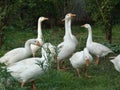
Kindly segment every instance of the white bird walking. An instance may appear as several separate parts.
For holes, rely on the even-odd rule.
[[[65,16],[65,32],[64,41],[58,45],[58,50],[59,48],[58,53],[58,55],[56,60],[57,66],[58,71],[60,69],[59,62],[64,59],[71,55],[72,55],[76,48],[78,42],[77,41],[76,37],[73,35],[72,36],[71,29],[71,19],[73,16],[77,16],[75,14],[69,13]]]
[[[42,56],[41,58],[35,57],[37,58],[32,57],[34,58],[29,58],[21,60],[22,61],[17,62],[12,65],[7,67],[7,71],[10,72],[11,75],[17,80],[21,83],[21,87],[22,87],[26,84],[24,83],[31,82],[32,82],[32,86],[33,90],[36,90],[36,87],[34,81],[37,77],[39,77],[45,73],[45,71],[47,71],[49,67],[49,66],[54,59],[55,52],[52,52],[55,50],[50,43],[47,43],[43,45],[42,48]],[[51,61],[48,61],[49,60]]]
[[[10,65],[20,60],[27,58],[31,55],[32,55],[32,51],[31,50],[30,45],[33,44],[40,46],[40,44],[38,40],[34,39],[30,39],[28,40],[27,40],[24,47],[16,48],[8,52],[2,57],[0,59],[0,63],[3,63],[7,65]]]
[[[36,41],[37,39],[41,44],[42,46],[43,43],[42,32],[42,28],[41,25],[42,27],[42,22],[46,20],[48,20],[48,18],[44,17],[40,17],[38,20],[38,33]],[[32,54],[33,52],[33,57],[35,57],[35,54],[38,49],[39,51],[40,46],[35,45],[31,44]]]
[[[88,36],[86,46],[90,52],[91,53],[95,55],[96,55],[96,62],[94,63],[98,64],[99,62],[99,57],[103,57],[107,55],[108,53],[112,53],[114,52],[107,47],[99,43],[95,42],[93,42],[92,37],[92,30],[90,25],[89,24],[85,24],[80,27],[84,27],[88,29]]]
[[[83,69],[85,70],[84,73],[85,77],[91,77],[89,76],[88,76],[87,72],[87,68],[92,61],[93,59],[89,52],[87,48],[84,48],[84,50],[79,52],[74,53],[70,59],[69,59],[72,66],[74,66],[72,67],[76,69],[78,77],[80,77],[80,68],[86,67]]]

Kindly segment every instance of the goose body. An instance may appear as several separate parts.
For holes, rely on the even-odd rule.
[[[118,55],[118,56],[111,60],[110,60],[114,65],[115,69],[119,72],[120,72],[120,55]]]
[[[10,72],[10,73],[14,78],[20,82],[29,82],[34,80],[35,78],[36,77],[41,74],[43,73],[42,67],[41,69],[39,65],[36,64],[40,61],[38,60],[42,61],[40,62],[44,61],[44,58],[39,58],[35,57],[37,58],[30,58],[24,59],[21,61],[17,62],[12,65],[8,67],[7,66],[7,71]],[[47,64],[45,63],[42,65],[44,66]]]
[[[53,55],[54,46],[53,48],[52,45],[49,43],[45,44],[42,46],[42,56],[41,58],[37,57],[36,58],[32,57],[34,58],[29,58],[21,60],[22,61],[17,62],[12,65],[7,67],[7,71],[10,72],[10,73],[14,78],[20,82],[21,82],[21,87],[23,87],[25,83],[34,81],[36,78],[45,73],[44,69],[45,70],[47,70],[49,65],[48,60],[48,55],[51,55],[49,56],[53,58],[50,58],[50,61],[53,61],[54,57],[53,59],[54,55],[53,57],[54,53]],[[49,53],[47,52],[50,51]]]
[[[75,14],[69,13],[65,16],[65,32],[64,41],[59,44],[58,47],[59,50],[58,51],[57,62],[56,60],[57,64],[57,69],[60,69],[59,62],[64,59],[71,55],[75,50],[77,45],[77,42],[76,42],[74,37],[76,36],[72,35],[71,30],[71,17],[75,16]]]
[[[89,52],[87,48],[84,48],[84,50],[79,52],[74,53],[70,59],[69,59],[71,64],[73,67],[74,68],[77,70],[78,76],[80,76],[79,71],[79,69],[85,67],[88,61],[89,63],[88,64],[92,62],[93,59]]]
[[[41,44],[42,45],[43,44],[42,33],[42,29],[41,25],[44,20],[48,20],[48,18],[44,17],[40,17],[38,20],[38,33],[36,41],[37,39]],[[35,54],[38,49],[39,51],[40,46],[35,45],[31,44],[32,54],[33,52],[33,57],[35,57]]]
[[[66,41],[65,40],[62,44],[61,42],[61,46],[60,44],[58,48],[59,48],[59,50],[58,53],[59,51],[57,58],[59,59],[57,60],[62,60],[68,57],[69,56],[75,51],[76,47],[74,43],[69,41],[70,40]],[[71,45],[71,46],[70,47],[70,45]]]
[[[93,59],[89,52],[87,48],[84,48],[84,50],[79,52],[74,53],[70,59],[71,65],[72,63],[73,68],[80,68],[84,66],[85,66],[86,62],[86,60],[90,59],[89,60],[91,63]]]
[[[32,44],[34,44],[40,46],[40,43],[35,39],[30,39],[26,41],[25,46],[25,47],[16,48],[8,52],[2,57],[0,59],[0,63],[3,63],[7,65],[10,65],[18,61],[26,58],[30,56],[31,54],[32,56],[32,52],[30,46]]]
[[[81,26],[87,28],[88,30],[88,36],[86,46],[90,52],[91,53],[95,55],[96,55],[97,58],[96,63],[97,65],[99,61],[99,57],[101,57],[105,56],[109,53],[112,53],[113,51],[107,47],[99,43],[95,42],[92,41],[92,30],[90,25],[88,24],[84,24],[86,25]]]

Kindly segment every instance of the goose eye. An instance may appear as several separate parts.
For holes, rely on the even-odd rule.
[[[67,18],[69,15],[68,13]]]

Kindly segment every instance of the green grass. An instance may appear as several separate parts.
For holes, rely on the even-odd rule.
[[[88,79],[84,77],[82,70],[81,73],[82,78],[78,78],[76,72],[72,67],[70,64],[68,59],[66,59],[66,65],[70,67],[70,70],[60,71],[56,71],[55,67],[55,63],[53,63],[53,67],[50,71],[46,73],[42,76],[38,77],[38,79],[36,79],[36,82],[37,90],[120,90],[120,77],[119,72],[117,72],[114,68],[113,64],[108,60],[110,60],[107,55],[107,57],[103,58],[101,58],[100,63],[98,66],[94,65],[94,63],[91,64],[88,69],[88,74],[94,77]],[[20,47],[24,46],[25,41],[31,38],[36,38],[37,34],[37,31],[28,30],[22,31],[24,30],[4,30],[3,36],[4,34],[3,42],[4,42],[2,47],[1,49],[0,56],[2,56],[8,51],[14,48]],[[4,81],[0,87],[1,88],[4,90],[30,90],[31,88],[30,83],[27,83],[24,88],[20,88],[20,83],[15,80],[9,75],[6,73],[1,71],[0,77],[0,81],[0,82]],[[49,42],[55,45],[57,45],[63,40],[64,32],[64,28],[56,28],[52,29],[45,29],[42,31],[43,33],[44,38],[45,42]],[[80,51],[81,50],[85,47],[87,36],[88,33],[86,29],[82,28],[79,26],[73,26],[72,29],[73,34],[76,36],[79,42],[78,46],[76,50],[76,51]],[[111,48],[113,47],[105,40],[105,35],[102,30],[101,27],[94,27],[93,25],[93,40],[97,42],[110,45],[110,49]],[[120,26],[119,25],[115,25],[113,29],[113,44],[118,45],[119,45],[120,41],[120,34],[119,30]],[[5,81],[8,79],[6,78],[10,78],[11,82],[11,86],[7,86]],[[37,56],[40,56],[40,49],[37,53]],[[3,77],[5,79],[3,80],[1,80]],[[119,49],[120,49],[120,47],[116,48]]]

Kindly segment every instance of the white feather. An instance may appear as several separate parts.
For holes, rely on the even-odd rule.
[[[72,16],[71,15],[73,14],[69,13],[65,16],[65,32],[64,41],[59,44],[58,47],[59,50],[57,59],[60,60],[62,60],[66,58],[72,54],[75,50],[78,43],[78,42],[75,36],[72,34],[71,29],[71,18]]]
[[[118,55],[118,56],[111,60],[110,60],[114,65],[115,69],[119,72],[120,72],[120,55]]]
[[[41,16],[38,20],[38,35],[36,40],[38,40],[41,44],[42,46],[43,42],[42,35],[42,30],[41,25],[44,20],[48,20],[48,18],[42,17]],[[32,52],[34,57],[36,52],[37,51],[40,49],[40,46],[35,45],[31,44],[31,46]]]
[[[109,53],[110,53],[114,52],[107,47],[99,43],[95,42],[92,41],[92,30],[90,25],[89,24],[86,24],[82,26],[88,29],[88,36],[86,46],[90,52],[91,53],[99,57],[101,57],[105,56]]]
[[[36,56],[36,58],[32,58],[24,59],[20,61],[15,63],[12,65],[8,67],[7,66],[7,71],[10,72],[11,75],[20,82],[29,82],[34,80],[41,75],[45,73],[44,70],[44,69],[47,70],[49,65],[48,62],[47,54],[48,56],[48,54],[46,50],[48,50],[49,48],[50,52],[50,57],[52,57],[52,60],[54,56],[53,51],[50,50],[54,50],[54,46],[53,48],[52,45],[49,43],[47,43],[43,45],[42,52],[42,56],[41,58],[37,58]],[[40,63],[40,67],[37,63],[38,63],[40,62],[43,64],[41,65]]]
[[[89,52],[87,48],[84,48],[84,50],[79,52],[74,53],[70,59],[69,58],[71,65],[74,67],[72,68],[78,69],[76,68],[80,68],[84,66],[85,66],[86,62],[86,60],[89,60],[91,63],[93,59]]]
[[[26,58],[30,56],[31,54],[32,56],[32,52],[30,46],[32,44],[36,44],[37,46],[38,41],[35,39],[30,39],[26,41],[25,46],[26,47],[16,48],[8,52],[2,57],[0,59],[0,63],[5,63],[3,64],[9,65],[14,63],[18,61]]]

